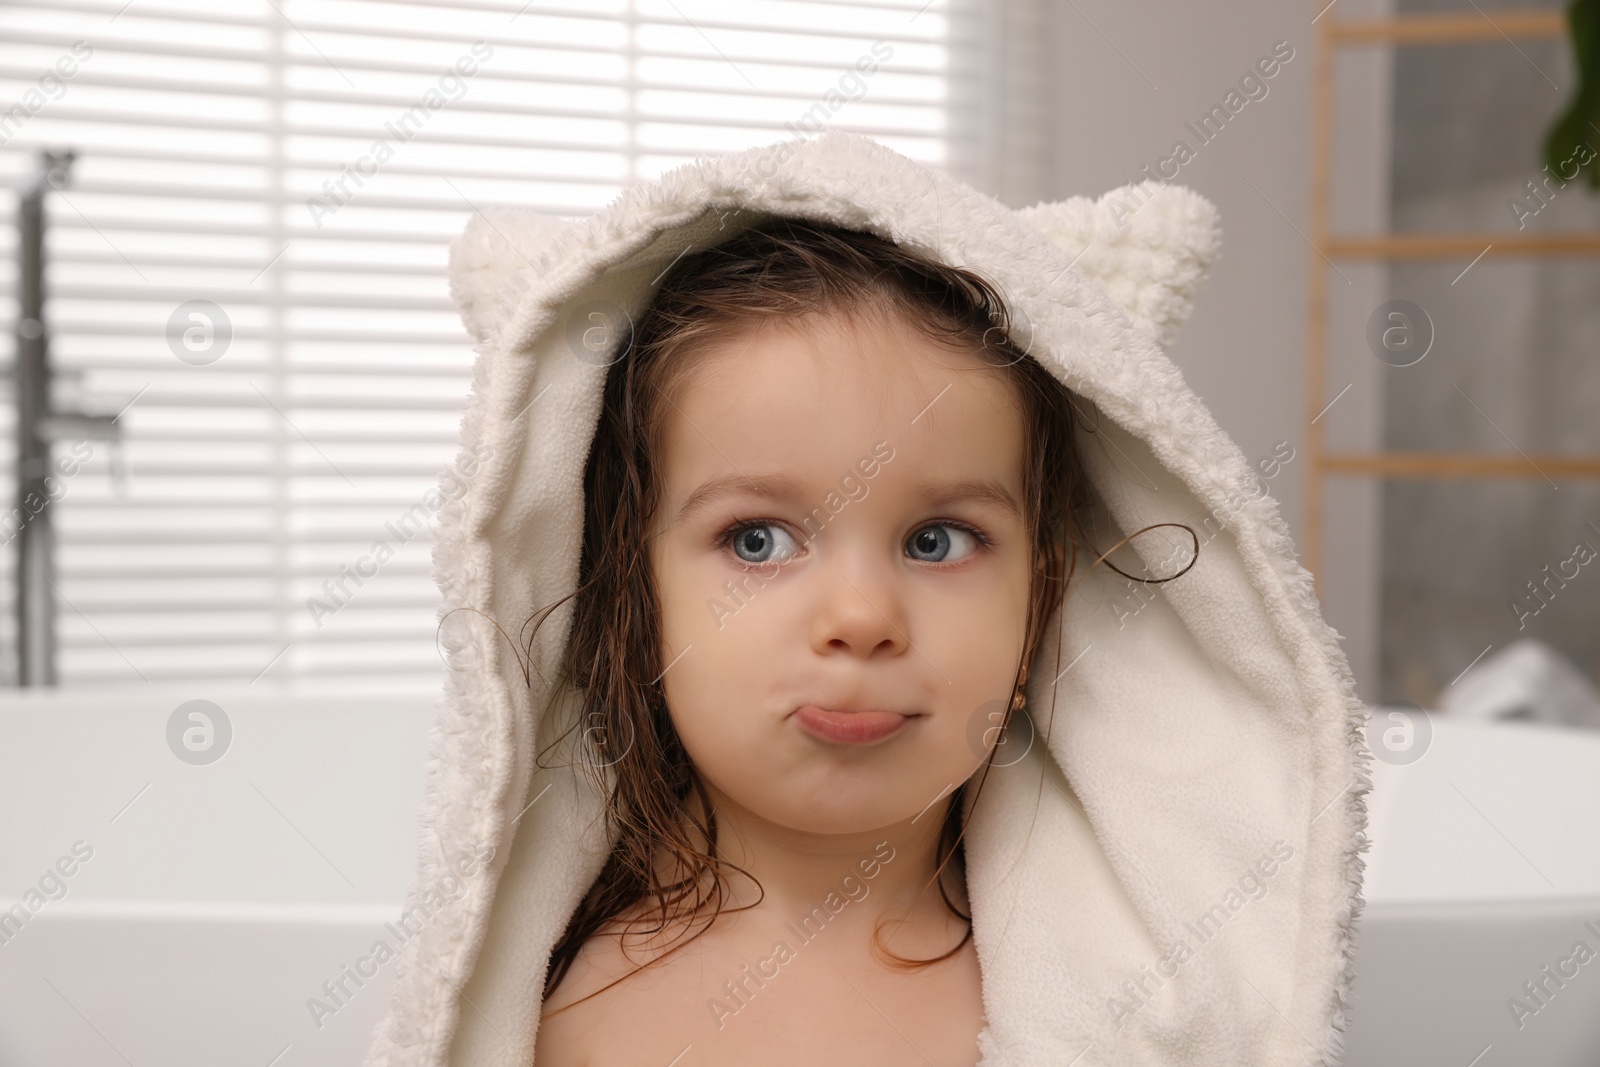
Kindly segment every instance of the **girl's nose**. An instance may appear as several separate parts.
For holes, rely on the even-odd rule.
[[[819,583],[812,625],[813,650],[822,655],[844,652],[863,658],[898,655],[911,647],[912,633],[904,596],[890,562],[865,559],[859,550],[852,548],[838,554],[830,565],[818,568],[807,577]]]

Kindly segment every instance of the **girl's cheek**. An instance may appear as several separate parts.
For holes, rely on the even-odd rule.
[[[690,646],[704,641],[708,636],[706,623],[710,620],[710,611],[706,604],[705,582],[686,572],[682,566],[666,558],[656,580],[659,615],[659,627],[664,649],[663,667]],[[688,656],[697,656],[700,650],[695,648]]]

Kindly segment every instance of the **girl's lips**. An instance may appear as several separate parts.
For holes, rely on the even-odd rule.
[[[870,710],[856,711],[835,711],[812,705],[803,705],[793,714],[803,729],[821,740],[845,744],[867,744],[879,741],[895,733],[903,727],[910,717],[895,712]]]

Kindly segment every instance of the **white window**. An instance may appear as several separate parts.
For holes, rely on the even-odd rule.
[[[58,409],[118,415],[122,441],[59,442],[55,454],[87,458],[48,507],[56,533],[58,671],[62,686],[195,680],[279,687],[437,687],[441,672],[434,642],[439,598],[430,578],[430,530],[407,537],[392,524],[431,490],[454,453],[473,354],[443,280],[447,244],[478,205],[513,202],[572,217],[594,212],[626,186],[704,153],[739,149],[827,125],[869,133],[899,151],[991,186],[1003,140],[990,86],[1013,82],[976,0],[547,0],[453,3],[442,0],[53,0],[0,6],[0,180],[14,190],[31,174],[40,147],[76,150],[70,181],[48,196],[47,293]],[[15,197],[0,201],[0,355],[11,368],[17,301]],[[8,542],[0,560],[0,683],[15,683],[14,550]],[[0,516],[14,509],[14,393],[8,381],[0,416]],[[382,539],[398,551],[348,597],[330,597],[327,586]]]

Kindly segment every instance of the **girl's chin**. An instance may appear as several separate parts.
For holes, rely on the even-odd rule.
[[[836,792],[788,796],[776,801],[771,797],[753,798],[754,802],[740,805],[766,821],[798,833],[834,836],[896,832],[903,833],[910,824],[918,828],[941,813],[937,802],[948,797],[950,790],[931,785],[925,790],[884,795],[850,797]]]

